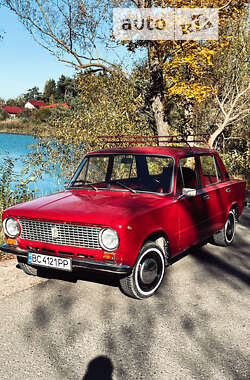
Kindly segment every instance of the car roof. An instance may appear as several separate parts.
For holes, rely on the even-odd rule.
[[[146,146],[144,147],[129,147],[104,149],[91,152],[89,155],[100,154],[122,154],[126,153],[135,154],[139,154],[162,155],[166,155],[170,156],[179,157],[185,155],[192,155],[213,153],[217,153],[216,151],[208,148],[192,147],[187,146],[175,147],[164,146],[156,147]]]

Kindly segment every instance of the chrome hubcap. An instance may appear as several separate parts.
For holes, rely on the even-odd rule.
[[[140,269],[140,275],[141,281],[145,284],[150,284],[157,278],[158,272],[158,265],[156,261],[152,258],[148,258],[141,264]]]

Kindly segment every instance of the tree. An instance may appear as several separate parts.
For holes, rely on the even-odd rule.
[[[249,47],[247,23],[247,18],[246,21],[239,29],[235,31],[229,49],[222,56],[218,57],[210,81],[213,88],[216,94],[212,101],[216,112],[216,119],[213,124],[216,128],[212,133],[209,140],[210,147],[214,147],[215,142],[222,133],[231,126],[237,126],[242,121],[246,120],[250,113],[249,94],[250,90],[249,79],[249,74],[248,57]]]
[[[41,100],[42,98],[42,94],[40,92],[38,87],[36,86],[28,90],[26,94],[23,95],[24,98],[26,102],[29,100]]]
[[[196,108],[197,124],[203,125],[204,131],[208,131],[210,135],[209,143],[211,147],[217,146],[218,140],[222,134],[226,136],[231,134],[233,129],[240,130],[241,124],[245,125],[244,129],[247,130],[247,118],[250,112],[249,101],[249,76],[248,55],[249,47],[247,22],[247,16],[244,22],[237,26],[233,31],[228,48],[215,57],[213,66],[209,68],[206,80],[209,87],[213,89],[214,96],[206,100],[201,106]]]
[[[11,98],[6,101],[6,105],[11,106],[13,106],[24,107],[24,106],[26,102],[26,101],[23,95],[21,95],[15,98]]]
[[[153,6],[176,7],[201,7],[205,5],[203,0],[134,0],[128,1],[118,0],[108,1],[94,0],[90,2],[86,0],[49,0],[42,3],[38,0],[27,2],[21,2],[17,0],[0,0],[5,5],[15,12],[26,27],[38,42],[61,61],[69,63],[77,69],[110,72],[121,72],[121,68],[116,64],[99,55],[98,50],[98,42],[106,40],[111,46],[115,46],[110,37],[111,29],[110,15],[114,6],[135,6],[139,8],[143,7],[148,8]],[[220,8],[220,29],[223,34],[221,40],[203,43],[191,41],[182,42],[174,41],[141,41],[127,43],[129,50],[134,51],[139,48],[145,48],[148,54],[147,67],[151,84],[147,98],[154,120],[156,128],[159,134],[169,134],[172,129],[168,113],[178,100],[184,110],[186,126],[190,128],[193,118],[194,103],[204,101],[209,97],[215,95],[213,89],[205,83],[207,71],[207,66],[212,65],[213,59],[221,50],[226,48],[225,39],[225,31],[230,29],[231,20],[239,21],[242,15],[246,10],[248,3],[244,0],[210,0],[209,7]]]
[[[55,96],[56,90],[56,83],[54,79],[50,79],[46,81],[44,88],[43,94],[43,98],[45,102],[48,102],[50,98],[52,95]]]
[[[70,96],[74,96],[76,95],[75,82],[72,78],[61,75],[58,81],[57,80],[55,96],[58,102],[62,101],[61,102],[65,101],[65,97]]]
[[[52,122],[51,137],[40,140],[40,156],[33,158],[39,161],[44,160],[43,166],[54,164],[55,166],[59,163],[64,170],[74,167],[86,152],[95,148],[102,148],[105,142],[97,136],[103,135],[110,136],[114,135],[135,134],[153,134],[150,130],[148,116],[141,111],[144,106],[144,99],[137,84],[140,79],[137,70],[128,77],[120,75],[116,73],[85,73],[79,74],[77,78],[78,88],[78,96],[71,99],[71,108],[67,109],[63,107],[54,110],[54,117]],[[46,157],[44,157],[44,151],[46,151]]]
[[[16,106],[16,99],[11,98],[7,100],[6,103],[7,106]]]
[[[8,112],[7,112],[2,108],[0,106],[0,121],[5,121],[8,117],[9,119],[9,115]]]
[[[195,130],[206,133],[210,135],[209,143],[211,148],[219,149],[222,154],[227,167],[233,175],[243,175],[249,178],[250,162],[250,140],[249,113],[250,109],[249,104],[249,76],[248,53],[249,49],[248,30],[248,18],[247,15],[240,25],[232,31],[229,45],[227,49],[215,58],[213,66],[210,66],[207,81],[208,85],[214,89],[215,95],[202,103],[196,104],[195,109],[194,126]]]
[[[49,0],[45,2],[38,0],[33,0],[29,2],[25,2],[17,0],[1,0],[0,3],[8,8],[16,14],[27,29],[39,44],[60,60],[61,62],[68,63],[78,69],[85,69],[91,67],[102,70],[113,70],[114,64],[99,56],[97,46],[98,39],[103,39],[103,27],[106,22],[108,14],[111,10],[112,5],[109,0],[95,0],[91,1],[85,0]]]
[[[214,89],[208,84],[207,79],[209,72],[208,68],[213,65],[213,59],[228,47],[228,33],[231,29],[232,19],[236,23],[240,23],[241,17],[246,13],[246,1],[230,1],[214,0],[209,2],[209,6],[220,9],[220,40],[203,43],[199,41],[161,41],[151,42],[145,41],[129,43],[129,48],[133,50],[142,46],[146,47],[148,51],[148,66],[151,77],[152,88],[151,89],[151,97],[152,109],[156,123],[157,129],[159,134],[171,134],[172,126],[169,120],[169,113],[173,108],[174,104],[179,104],[181,107],[185,129],[180,132],[192,131],[192,128],[195,104],[202,102],[215,95]],[[164,6],[177,7],[200,7],[205,4],[200,0],[186,1],[164,0]],[[135,0],[134,2],[138,7],[162,4],[161,2]]]

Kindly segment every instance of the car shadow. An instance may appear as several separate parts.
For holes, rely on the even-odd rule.
[[[198,250],[192,249],[190,253],[194,259],[202,265],[209,272],[217,278],[220,278],[223,273],[228,275],[249,286],[250,286],[250,277],[246,267],[242,265],[240,266],[235,266],[233,262],[231,263],[226,260],[227,259],[207,251],[205,252],[199,249]]]
[[[119,280],[118,276],[112,275],[102,272],[98,272],[89,270],[85,270],[75,269],[71,272],[68,272],[56,270],[50,270],[43,268],[39,268],[38,272],[38,276],[42,278],[66,281],[64,282],[76,283],[79,281],[97,283],[108,286],[115,287],[119,287]]]

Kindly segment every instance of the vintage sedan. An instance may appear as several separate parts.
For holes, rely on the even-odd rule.
[[[173,258],[197,244],[211,242],[216,245],[226,246],[232,243],[235,233],[235,223],[243,211],[246,183],[241,180],[230,179],[226,169],[219,155],[215,150],[187,146],[173,147],[168,146],[116,148],[104,149],[87,154],[76,171],[72,179],[64,191],[15,206],[5,210],[2,216],[3,226],[7,241],[0,249],[4,252],[16,255],[20,266],[27,274],[36,275],[40,267],[46,267],[52,270],[71,271],[76,267],[86,270],[104,271],[119,277],[121,288],[128,295],[138,299],[146,298],[154,294],[162,283],[166,269]]]

